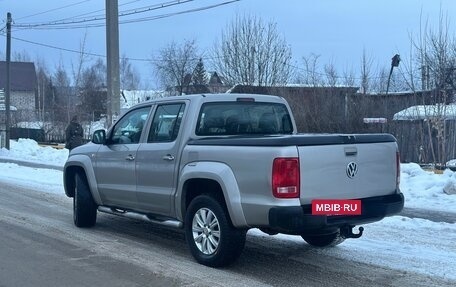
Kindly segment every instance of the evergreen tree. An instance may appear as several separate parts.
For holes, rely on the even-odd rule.
[[[196,86],[199,85],[207,85],[207,81],[208,81],[205,68],[203,62],[201,58],[200,58],[193,72],[192,79],[192,84]]]

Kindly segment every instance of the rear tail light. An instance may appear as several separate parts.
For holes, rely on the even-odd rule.
[[[299,158],[275,158],[273,163],[272,176],[272,190],[274,197],[279,198],[299,198],[300,194],[300,179]]]
[[[398,151],[396,154],[396,172],[397,170],[396,178],[396,182],[398,188],[400,184],[400,154]]]

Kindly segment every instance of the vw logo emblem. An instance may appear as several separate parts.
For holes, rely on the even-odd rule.
[[[346,172],[347,176],[350,178],[354,178],[358,171],[358,168],[356,163],[355,162],[351,162],[347,165]]]

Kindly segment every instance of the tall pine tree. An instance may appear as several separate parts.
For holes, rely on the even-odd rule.
[[[200,58],[193,72],[192,79],[192,84],[196,86],[202,85],[206,86],[208,81],[206,71],[202,59]]]

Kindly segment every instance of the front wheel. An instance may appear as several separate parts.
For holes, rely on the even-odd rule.
[[[192,200],[187,210],[185,218],[185,231],[186,239],[192,254],[197,261],[204,265],[212,267],[219,267],[228,265],[234,262],[240,255],[244,247],[246,238],[246,231],[234,228],[232,225],[226,210],[218,200],[206,195],[201,195]]]
[[[302,238],[309,244],[316,247],[332,247],[342,243],[345,239],[345,238],[341,236],[340,231],[337,231],[337,232],[329,234],[321,235],[301,235]]]
[[[97,206],[92,197],[86,178],[78,173],[76,176],[76,188],[75,193],[73,199],[73,214],[74,224],[78,227],[90,227],[94,226],[96,222],[97,210]]]

